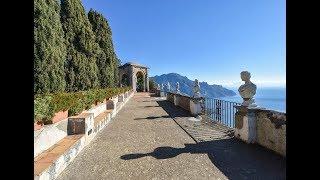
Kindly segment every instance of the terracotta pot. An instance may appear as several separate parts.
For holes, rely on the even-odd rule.
[[[53,118],[52,119],[52,123],[55,123],[67,118],[68,118],[68,110],[64,111],[60,111],[54,114]]]
[[[35,124],[34,122],[34,131],[37,130],[41,129],[43,126],[43,124],[41,123],[36,122]]]

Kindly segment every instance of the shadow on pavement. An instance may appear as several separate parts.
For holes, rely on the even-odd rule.
[[[193,144],[185,144],[185,148],[178,148],[165,146],[156,148],[153,152],[145,153],[137,153],[122,155],[120,158],[124,160],[130,160],[150,156],[159,159],[167,159],[175,157],[183,153],[200,154],[207,154],[212,163],[230,179],[286,179],[286,159],[283,157],[259,145],[247,144],[234,138],[226,139],[201,142]],[[160,106],[173,118],[178,117],[188,117],[191,115],[182,108],[178,108],[168,101],[157,101]]]

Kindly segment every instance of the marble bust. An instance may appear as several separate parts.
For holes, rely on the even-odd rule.
[[[239,93],[243,99],[243,103],[241,104],[244,106],[254,107],[258,106],[256,105],[253,97],[256,93],[256,89],[257,89],[256,85],[254,84],[250,81],[251,75],[248,71],[242,71],[240,74],[242,81],[246,82],[244,83],[246,84],[241,85],[238,90]]]
[[[171,83],[167,82],[167,91],[169,92],[171,88],[170,84]]]
[[[200,85],[198,80],[196,78],[195,81],[193,89],[193,93],[195,94],[192,96],[197,98],[201,96],[200,93]]]
[[[176,93],[180,93],[179,81],[178,83],[177,81],[176,86]]]

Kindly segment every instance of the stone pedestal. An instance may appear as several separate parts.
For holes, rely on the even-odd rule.
[[[190,111],[192,115],[196,116],[200,114],[201,114],[201,105],[199,101],[195,101],[191,99],[190,102]]]
[[[116,106],[114,102],[115,101],[109,100],[107,100],[106,104],[106,108],[107,110],[114,109],[115,109],[115,105]]]
[[[124,100],[124,94],[120,94],[118,97],[118,102],[123,102]]]
[[[174,105],[176,106],[180,105],[178,104],[179,100],[179,97],[176,95],[174,95]]]
[[[94,114],[92,113],[83,113],[77,116],[73,116],[68,118],[68,128],[67,126],[68,131],[68,135],[80,134],[84,134],[87,136],[88,136],[92,133],[94,125]]]
[[[246,142],[247,143],[255,143],[256,139],[257,130],[256,129],[256,119],[255,110],[257,109],[252,109],[245,106],[236,106],[237,111],[238,110],[235,115],[235,137],[240,139]]]
[[[160,91],[160,97],[166,97],[165,92],[164,91]]]

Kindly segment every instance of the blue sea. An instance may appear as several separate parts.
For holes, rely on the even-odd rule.
[[[281,88],[283,87],[275,88],[267,87],[265,88],[258,88],[255,96],[255,101],[258,106],[273,110],[279,111],[282,112],[286,112],[286,87]],[[225,97],[217,98],[220,99],[229,101],[242,103],[242,99],[238,92],[237,88],[228,88],[234,91],[238,95],[234,96]]]

